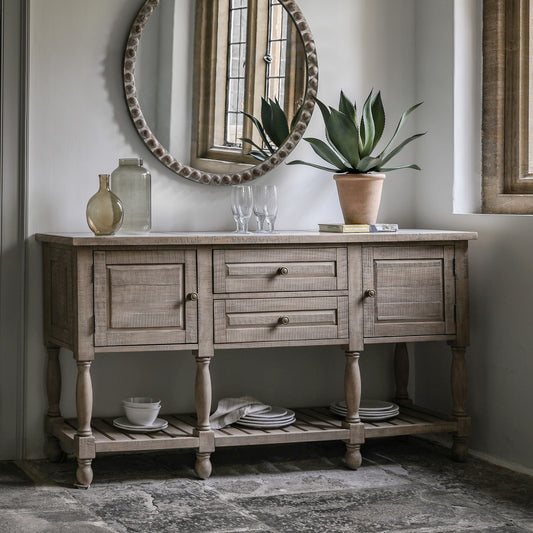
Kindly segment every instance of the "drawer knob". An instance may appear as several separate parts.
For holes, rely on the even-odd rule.
[[[365,292],[365,297],[372,298],[374,298],[376,295],[377,294],[375,289],[367,289]]]
[[[188,294],[188,299],[191,301],[197,301],[198,299],[198,294],[195,292]]]
[[[287,267],[281,267],[278,269],[278,273],[281,275],[286,275],[290,272],[289,271]]]
[[[279,318],[279,323],[283,325],[288,325],[290,322],[290,320],[288,316],[283,316]]]

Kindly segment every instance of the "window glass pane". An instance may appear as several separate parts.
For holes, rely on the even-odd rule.
[[[268,44],[268,52],[271,58],[271,62],[267,65],[266,80],[266,97],[274,99],[278,99],[282,108],[284,105],[284,80],[286,72],[287,38],[289,21],[287,17],[287,12],[277,0],[269,0],[269,21]]]
[[[247,22],[247,0],[230,0],[229,8],[227,58],[226,70],[227,74],[225,120],[224,144],[228,146],[240,146],[241,142],[238,138],[242,136],[242,112],[244,105],[245,69]]]

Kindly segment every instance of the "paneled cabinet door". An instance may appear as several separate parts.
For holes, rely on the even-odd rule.
[[[95,346],[108,346],[174,344],[197,343],[197,303],[196,256],[195,251],[181,250],[149,251],[94,251],[95,337]]]
[[[438,335],[454,335],[456,330],[454,311],[455,297],[454,256],[454,246],[438,245],[418,246],[371,246],[363,248],[363,285],[364,337],[375,337]]]

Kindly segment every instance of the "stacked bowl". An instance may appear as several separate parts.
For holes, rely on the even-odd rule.
[[[118,428],[129,431],[140,431],[144,432],[151,431],[157,431],[166,428],[169,424],[164,420],[157,417],[161,407],[161,400],[149,397],[131,397],[121,400],[126,416],[115,419],[112,423]]]
[[[146,426],[151,426],[156,420],[160,410],[161,404],[160,400],[148,397],[131,397],[121,401],[127,418],[133,425]]]

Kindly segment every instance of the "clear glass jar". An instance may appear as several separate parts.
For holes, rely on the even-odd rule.
[[[122,203],[124,211],[124,217],[120,233],[141,234],[150,232],[151,228],[151,175],[147,169],[143,167],[143,162],[142,158],[120,158],[119,165],[111,174],[111,189],[118,197]]]

